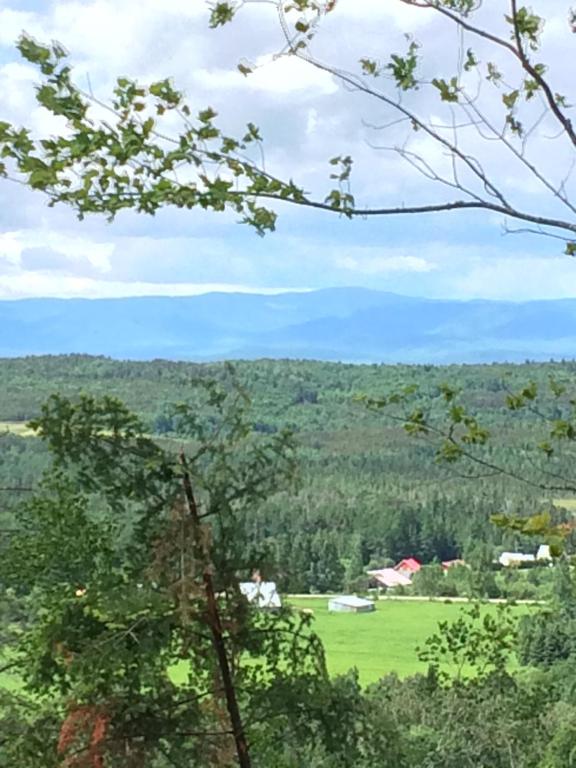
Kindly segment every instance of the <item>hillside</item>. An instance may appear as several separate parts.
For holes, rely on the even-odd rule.
[[[214,293],[190,297],[155,297],[83,300],[38,299],[0,302],[0,356],[84,353],[136,360],[157,358],[202,361],[229,359],[293,358],[351,362],[430,363],[515,362],[570,358],[576,353],[576,300],[512,302],[427,300],[356,288],[343,288],[301,293],[288,293],[276,295]]]
[[[333,564],[343,563],[356,574],[365,566],[416,555],[425,562],[471,556],[475,547],[533,548],[535,542],[507,534],[490,523],[490,515],[504,511],[528,514],[550,504],[551,498],[540,489],[502,475],[480,473],[480,477],[466,481],[459,466],[440,466],[435,460],[435,445],[427,440],[412,438],[385,413],[371,411],[358,401],[358,394],[378,396],[412,385],[422,387],[414,402],[441,420],[443,409],[439,386],[445,381],[463,389],[463,399],[493,436],[487,449],[490,460],[532,480],[544,457],[538,450],[546,427],[532,411],[510,411],[506,406],[507,389],[516,390],[535,380],[542,388],[541,409],[554,414],[557,405],[546,387],[549,377],[571,384],[576,363],[452,366],[359,365],[283,360],[237,362],[236,377],[253,402],[251,416],[255,440],[288,427],[296,434],[299,488],[289,497],[276,498],[249,518],[253,539],[272,548],[279,561],[278,581],[292,592],[342,587],[343,572],[340,566],[332,573]],[[184,438],[170,412],[169,403],[195,400],[194,379],[209,377],[229,381],[226,365],[161,361],[121,362],[101,357],[73,356],[0,359],[0,487],[32,486],[48,463],[44,445],[25,431],[24,421],[38,415],[42,403],[53,392],[75,399],[80,393],[117,396],[142,417],[145,429],[177,447]],[[555,466],[560,473],[572,477],[570,453]]]

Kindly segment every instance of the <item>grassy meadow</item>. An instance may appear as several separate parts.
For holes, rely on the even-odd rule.
[[[554,504],[559,507],[569,510],[571,512],[576,513],[576,498],[558,498],[554,500]]]
[[[403,678],[426,670],[426,665],[418,660],[417,648],[437,631],[439,622],[456,620],[468,604],[462,603],[450,603],[426,600],[378,600],[375,612],[362,614],[332,613],[328,611],[328,596],[305,598],[289,598],[293,608],[311,610],[314,616],[313,628],[324,644],[328,668],[331,675],[338,675],[356,667],[362,684],[366,685],[389,673],[395,673]],[[0,689],[12,689],[20,687],[18,679],[8,673],[0,673]],[[170,676],[176,682],[184,679],[187,673],[187,662],[182,662],[170,669]],[[530,610],[530,606],[522,605],[512,609],[518,617]],[[485,605],[484,611],[496,611],[496,605]]]
[[[377,602],[375,612],[362,614],[328,613],[328,597],[315,598],[293,598],[289,601],[294,607],[313,610],[315,619],[313,627],[322,640],[325,648],[329,672],[333,675],[342,674],[354,666],[358,669],[361,682],[367,684],[375,681],[385,674],[394,672],[403,677],[426,671],[426,665],[419,661],[416,648],[437,631],[439,622],[456,620],[467,604],[424,601],[381,600]],[[512,608],[519,616],[529,610],[525,605]],[[497,606],[487,605],[484,610],[495,611]]]
[[[312,610],[314,617],[313,628],[323,642],[329,673],[335,676],[357,667],[361,684],[367,685],[392,672],[403,678],[426,670],[426,664],[419,661],[417,650],[428,638],[437,632],[439,622],[457,620],[463,610],[470,606],[465,603],[448,603],[425,600],[381,600],[376,603],[376,611],[364,614],[328,613],[328,596],[317,597],[289,598],[289,604],[298,609]],[[171,669],[170,676],[175,682],[185,678],[187,671],[187,662],[182,662]],[[532,609],[527,604],[511,608],[518,617]],[[486,611],[496,611],[498,606],[491,604],[484,607]]]
[[[0,421],[0,433],[7,432],[23,437],[28,437],[34,435],[34,432],[27,426],[27,422],[19,421]]]

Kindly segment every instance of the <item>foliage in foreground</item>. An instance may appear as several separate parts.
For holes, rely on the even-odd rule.
[[[416,762],[428,768],[566,768],[572,758],[576,719],[573,653],[552,660],[547,671],[514,677],[507,671],[515,634],[506,617],[486,618],[475,612],[443,627],[421,650],[430,672],[402,681],[392,674],[363,692],[354,673],[328,681],[321,646],[308,626],[310,618],[285,611],[273,615],[250,610],[238,593],[238,581],[254,567],[269,568],[269,554],[245,531],[250,511],[293,477],[292,445],[286,435],[255,432],[244,411],[244,395],[234,387],[203,385],[202,408],[174,408],[179,439],[158,443],[146,435],[143,423],[113,398],[51,398],[34,424],[53,454],[53,464],[34,497],[18,508],[17,527],[2,563],[2,584],[11,588],[9,646],[24,687],[1,695],[0,765],[33,768],[143,766],[157,768],[241,765],[214,629],[220,630],[242,730],[249,749],[249,765],[276,768],[393,768],[408,768]],[[176,685],[168,672],[175,663],[186,665],[185,681]],[[564,611],[574,592],[569,572],[561,602]],[[211,609],[209,583],[213,582],[218,614]],[[190,508],[190,488],[198,508],[197,522]]]
[[[10,738],[2,744],[4,762],[30,766],[138,766],[171,763],[203,766],[250,765],[248,750],[258,755],[275,732],[310,728],[306,702],[317,699],[327,683],[321,646],[308,628],[309,619],[286,610],[273,614],[252,610],[240,594],[237,581],[254,567],[265,567],[266,553],[251,547],[243,535],[244,513],[291,479],[293,468],[289,436],[255,439],[245,418],[243,392],[204,384],[202,414],[183,406],[174,408],[183,430],[188,433],[187,448],[179,453],[161,447],[144,433],[142,423],[114,398],[81,397],[76,403],[56,395],[48,401],[33,426],[50,447],[54,462],[34,497],[18,509],[18,526],[2,562],[2,583],[20,595],[23,615],[14,645],[15,671],[24,681],[24,690],[5,711]],[[186,680],[176,686],[168,671],[177,663],[187,666]]]

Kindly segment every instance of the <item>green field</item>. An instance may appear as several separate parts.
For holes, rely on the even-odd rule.
[[[0,433],[8,431],[8,432],[24,437],[33,435],[35,433],[27,426],[27,422],[5,421],[0,421]]]
[[[576,498],[558,498],[553,500],[556,506],[561,507],[570,511],[576,512]]]
[[[439,622],[456,620],[468,605],[461,603],[447,603],[424,600],[420,601],[382,600],[378,601],[374,612],[362,614],[328,613],[328,597],[312,598],[290,598],[290,604],[296,608],[312,610],[314,616],[313,629],[320,637],[324,645],[328,668],[331,675],[339,675],[356,666],[362,684],[368,684],[391,672],[403,677],[426,671],[426,665],[418,660],[416,648],[437,631]],[[181,662],[171,669],[170,676],[175,681],[183,680],[186,675],[187,663]],[[7,674],[0,674],[0,688],[16,688],[18,684],[14,677]],[[512,608],[518,617],[531,609],[526,605]],[[495,611],[497,606],[487,605],[484,610]]]
[[[353,667],[358,669],[361,682],[365,684],[375,681],[387,673],[396,672],[400,677],[426,671],[426,665],[418,660],[416,648],[437,631],[439,622],[456,620],[466,604],[423,601],[378,601],[374,612],[362,614],[328,613],[328,598],[318,598],[294,598],[289,602],[296,607],[313,610],[315,619],[313,627],[322,640],[325,648],[329,672],[333,675],[343,673]],[[520,615],[530,609],[522,606],[513,609]],[[485,610],[494,611],[497,607],[490,605]]]

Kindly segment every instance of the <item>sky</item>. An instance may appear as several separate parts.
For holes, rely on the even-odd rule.
[[[327,213],[280,205],[277,231],[261,239],[230,213],[164,211],[153,218],[123,212],[112,224],[93,216],[81,222],[65,207],[48,208],[42,195],[0,179],[0,300],[45,296],[89,298],[140,295],[190,295],[213,290],[273,292],[355,285],[417,296],[466,299],[485,298],[515,300],[576,297],[576,260],[563,255],[562,242],[536,235],[505,232],[518,225],[486,212],[349,220]],[[51,135],[59,126],[34,103],[37,73],[20,59],[14,43],[23,30],[43,41],[57,40],[67,48],[79,83],[89,83],[101,99],[109,94],[117,75],[149,82],[170,76],[195,110],[211,105],[219,114],[220,123],[232,134],[241,135],[248,120],[260,125],[267,169],[294,180],[320,198],[330,189],[328,158],[337,155],[354,156],[352,192],[365,205],[405,205],[435,202],[460,196],[425,178],[390,148],[405,145],[405,126],[375,129],[394,118],[383,104],[345,88],[333,77],[293,58],[274,58],[282,43],[274,8],[264,2],[244,8],[232,25],[215,31],[208,28],[208,9],[204,0],[0,0],[0,119],[32,127],[36,135]],[[405,33],[410,32],[421,46],[424,74],[451,73],[463,42],[433,14],[408,7],[399,0],[340,0],[315,41],[314,53],[323,61],[356,71],[362,55],[384,60],[406,48]],[[568,217],[557,199],[494,141],[484,141],[474,129],[459,132],[459,141],[495,176],[519,207]],[[567,2],[548,0],[533,5],[546,11],[542,54],[556,89],[576,101],[570,68],[564,65],[574,51],[576,36],[569,33]],[[556,186],[564,179],[567,192],[576,201],[576,189],[568,173],[575,155],[553,126],[542,120],[530,135],[529,157]],[[403,97],[428,120],[440,122],[448,119],[428,87]],[[447,158],[423,137],[413,135],[408,146],[439,172],[447,172]],[[482,22],[503,33],[504,0],[485,0]],[[497,121],[501,95],[479,80],[479,101],[489,118]],[[245,79],[237,70],[239,60],[257,64],[254,74]],[[392,83],[383,83],[393,93]]]

